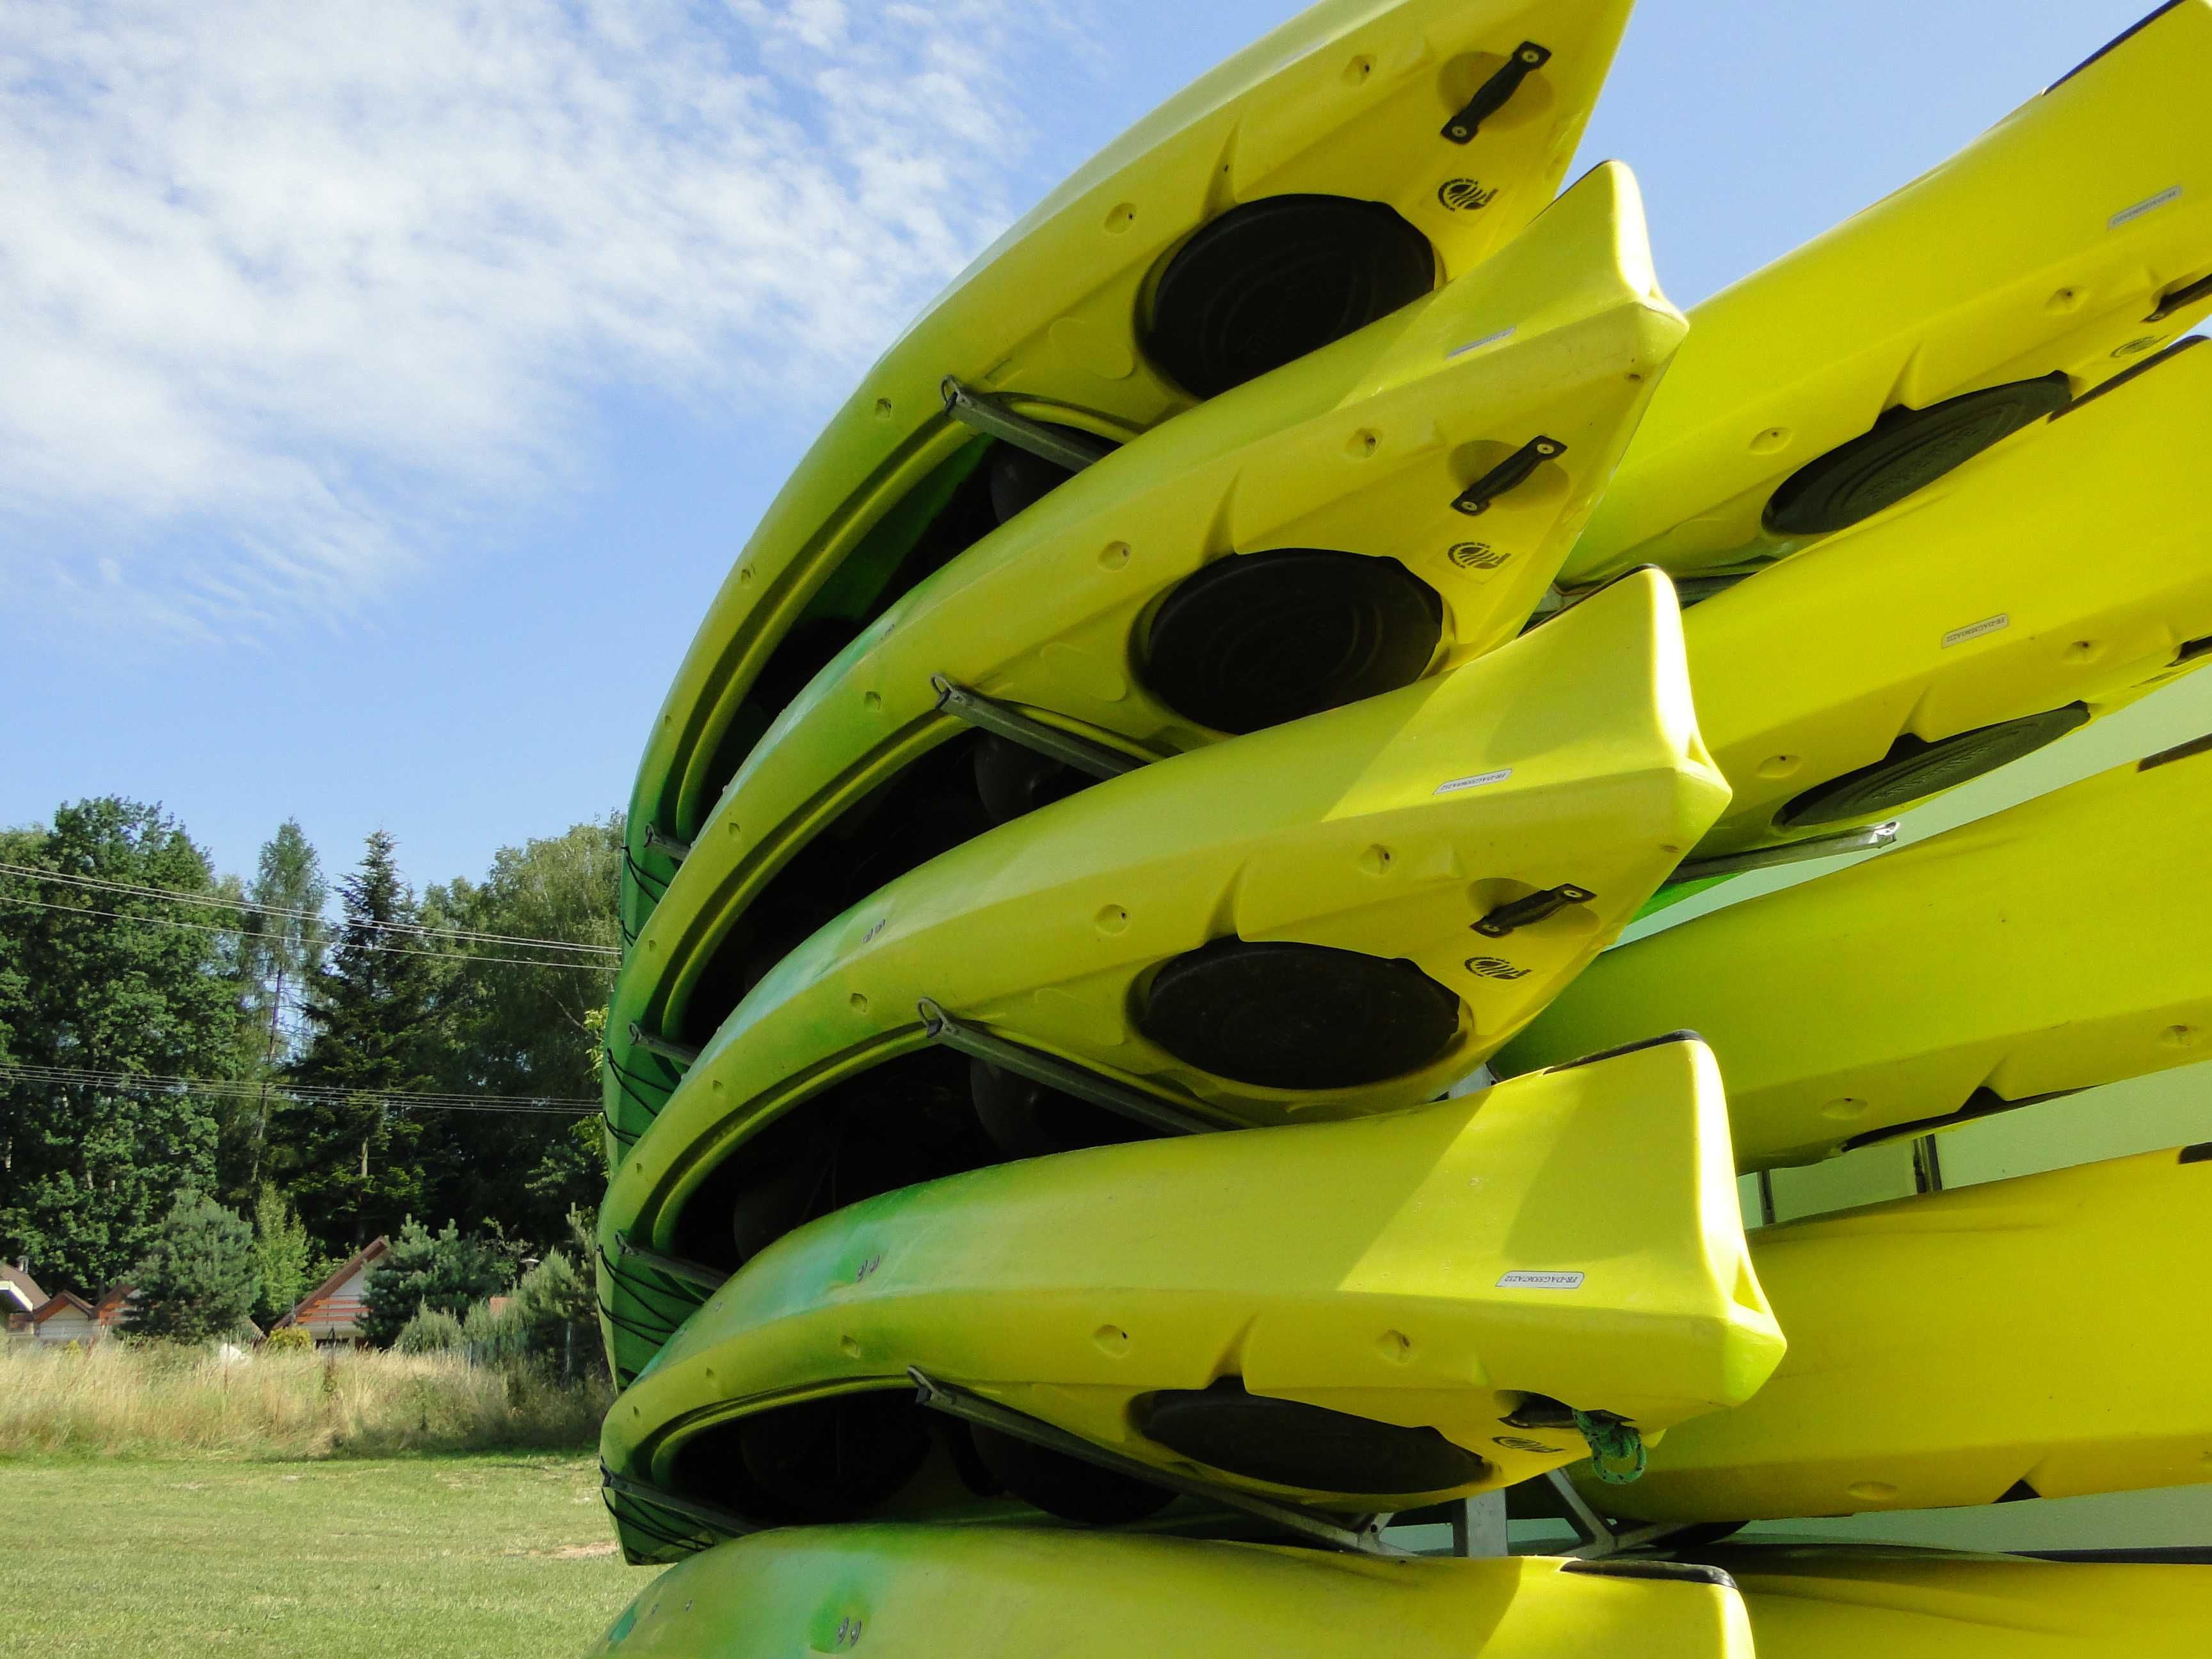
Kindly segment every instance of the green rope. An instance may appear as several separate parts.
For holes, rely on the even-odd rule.
[[[1646,1471],[1647,1449],[1638,1430],[1612,1413],[1573,1411],[1574,1425],[1589,1444],[1593,1469],[1601,1481],[1614,1485],[1627,1485],[1636,1480]]]

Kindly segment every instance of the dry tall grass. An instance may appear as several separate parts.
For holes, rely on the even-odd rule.
[[[258,1353],[227,1364],[211,1352],[160,1345],[104,1342],[88,1353],[11,1340],[0,1343],[0,1456],[45,1454],[215,1455],[274,1459],[532,1449],[580,1449],[593,1446],[607,1400],[604,1389],[560,1386],[528,1370],[472,1366],[459,1355],[381,1352]]]

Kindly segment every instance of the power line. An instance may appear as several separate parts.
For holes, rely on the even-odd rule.
[[[508,1097],[447,1091],[354,1091],[327,1085],[275,1083],[271,1090],[300,1100],[372,1101],[398,1110],[431,1110],[581,1116],[599,1111],[599,1103],[574,1097]],[[259,1079],[211,1079],[137,1073],[109,1073],[75,1067],[0,1064],[0,1081],[45,1085],[55,1087],[80,1086],[112,1092],[169,1093],[182,1091],[230,1098],[255,1098],[264,1085]]]
[[[430,957],[449,962],[500,963],[568,970],[578,969],[611,973],[617,971],[617,963],[594,962],[564,962],[416,949],[409,946],[366,943],[348,944],[345,948]],[[228,936],[238,933],[238,928],[167,918],[135,915],[94,908],[0,895],[0,903],[30,907],[70,915],[161,927]]]
[[[214,1092],[257,1090],[260,1079],[210,1078],[115,1071],[24,1062],[0,1063],[0,1074],[15,1074],[97,1085],[129,1083],[171,1087],[186,1087]],[[487,1096],[480,1091],[360,1090],[336,1085],[277,1081],[276,1085],[301,1096],[349,1098],[367,1095],[425,1101],[472,1102],[487,1099],[514,1099],[528,1103],[581,1108],[595,1106],[596,1102],[580,1097]]]
[[[328,919],[313,911],[264,904],[258,901],[143,885],[103,878],[72,875],[0,861],[0,876],[70,886],[88,890],[149,897],[169,902],[216,908],[308,923],[326,935],[320,942],[332,945]],[[426,924],[392,921],[362,923],[381,933],[479,943],[498,944],[619,957],[618,947],[436,927]]]

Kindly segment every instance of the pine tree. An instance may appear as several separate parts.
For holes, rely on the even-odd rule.
[[[504,1289],[513,1280],[513,1254],[498,1240],[462,1235],[452,1221],[435,1236],[410,1217],[366,1277],[359,1328],[364,1340],[376,1346],[391,1346],[403,1328],[424,1311],[438,1311],[458,1319],[473,1304]]]
[[[233,1335],[242,1330],[258,1293],[259,1281],[251,1229],[240,1217],[194,1190],[179,1192],[132,1275],[136,1295],[130,1328],[137,1334],[191,1343]]]
[[[373,832],[358,869],[340,882],[345,916],[339,939],[319,971],[313,975],[304,1010],[313,1035],[304,1053],[286,1071],[293,1083],[343,1092],[288,1100],[271,1119],[271,1150],[281,1150],[283,1181],[312,1236],[327,1249],[356,1248],[394,1227],[418,1204],[424,1182],[416,1159],[422,1125],[405,1109],[382,1098],[390,1093],[423,1090],[430,1084],[432,963],[416,936],[398,930],[416,919],[415,900],[398,874],[391,836]]]

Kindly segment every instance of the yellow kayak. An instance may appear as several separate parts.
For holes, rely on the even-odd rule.
[[[624,922],[634,930],[672,872],[672,845],[695,837],[719,792],[769,719],[853,634],[914,581],[1066,473],[1067,466],[1003,440],[1006,418],[1044,425],[1081,458],[1130,438],[1209,396],[1353,331],[1480,264],[1532,221],[1555,194],[1608,68],[1632,0],[1324,0],[1201,77],[1091,160],[980,257],[895,343],[835,415],[739,552],[656,718],[631,799]],[[947,381],[966,391],[955,417]]]
[[[659,1576],[617,1620],[592,1653],[614,1659],[791,1659],[791,1655],[861,1653],[877,1659],[1208,1659],[1249,1646],[1279,1659],[1367,1659],[1383,1632],[1394,1659],[1579,1659],[1615,1652],[1650,1659],[1753,1659],[1741,1601],[1719,1572],[1680,1567],[1656,1575],[1625,1572],[1615,1564],[1537,1559],[1469,1560],[1377,1559],[1254,1545],[1035,1529],[874,1526],[793,1529],[721,1546]]]
[[[2212,514],[2212,350],[2180,350],[2070,410],[2032,446],[2013,447],[1858,531],[1845,532],[1690,609],[1684,623],[1702,729],[1734,792],[1731,808],[1692,856],[1712,857],[1872,823],[2017,758],[2212,659],[2212,563],[2202,556],[2203,524]]]
[[[2212,894],[2201,881],[2159,879],[2156,872],[2194,868],[2212,809],[2212,744],[2195,744],[2124,767],[1836,873],[1698,918],[1605,954],[1492,1063],[1509,1076],[1668,1029],[1697,1029],[1714,1047],[1728,1081],[1735,1150],[1744,1169],[1812,1162],[1869,1140],[1929,1131],[1999,1109],[2206,1059],[2212,1018]]]
[[[698,990],[694,980],[735,933],[762,969],[852,902],[989,824],[1089,779],[1058,761],[967,723],[958,697],[1092,743],[1125,768],[1449,672],[1518,634],[1612,467],[1683,325],[1656,291],[1633,178],[1610,164],[1587,177],[1504,251],[1424,301],[1209,404],[1111,456],[992,534],[889,610],[784,712],[734,778],[629,957],[609,1029],[611,1107],[631,1087],[665,1092],[673,1076],[626,1041],[631,1021],[712,1030],[743,984]],[[1538,438],[1564,448],[1472,515],[1461,500],[1474,458],[1486,473]]]
[[[600,1455],[617,1480],[727,1507],[766,1522],[858,1518],[901,1494],[923,1468],[930,1446],[913,1371],[1158,1471],[1192,1472],[1220,1486],[1335,1509],[1393,1510],[1510,1486],[1582,1458],[1623,1424],[1644,1439],[1751,1397],[1784,1348],[1751,1268],[1735,1203],[1723,1097],[1710,1052],[1685,1037],[1411,1111],[1346,1121],[1108,1146],[1004,1164],[859,1202],[799,1229],[750,1261],[682,1328],[608,1415]],[[983,1465],[1015,1497],[1071,1520],[1136,1520],[1169,1500],[1138,1473],[1110,1478],[1059,1451],[1038,1454],[988,1427],[974,1431]],[[849,1449],[872,1436],[881,1450],[863,1459]]]
[[[1726,802],[1697,738],[1680,657],[1679,617],[1662,574],[1629,577],[1567,617],[1441,678],[1150,766],[1000,827],[881,890],[784,957],[718,1028],[659,1113],[611,1119],[615,1151],[634,1133],[602,1207],[602,1237],[727,1266],[823,1205],[992,1162],[1134,1133],[1121,1117],[1064,1099],[1069,1092],[1125,1100],[1152,1119],[1206,1127],[1348,1116],[1432,1100],[1506,1040],[1612,939]],[[641,1318],[619,1285],[609,1291],[618,1377],[641,1364],[680,1305]],[[733,1206],[762,1232],[749,1247],[732,1241]],[[733,1158],[773,1124],[775,1138]],[[833,1145],[842,1175],[822,1178]]]
[[[1946,162],[1804,246],[1694,308],[1692,334],[1562,579],[1584,584],[1646,562],[1680,574],[1737,568],[1788,554],[1881,512],[2008,437],[2039,446],[2044,419],[2178,337],[2212,305],[2212,3],[2169,4]]]
[[[1903,1549],[1775,1547],[1726,1549],[1709,1558],[1736,1579],[1760,1653],[1791,1659],[2195,1659],[2212,1624],[2212,1565],[2056,1561]]]
[[[2212,1144],[1928,1194],[1760,1230],[1751,1236],[1757,1271],[1790,1344],[1779,1369],[1748,1405],[1683,1425],[1651,1451],[1648,1471],[1633,1485],[1584,1487],[1604,1508],[1643,1520],[1722,1521],[1929,1509],[2193,1484],[2212,1480],[2212,1337],[2181,1308],[2212,1249]]]

